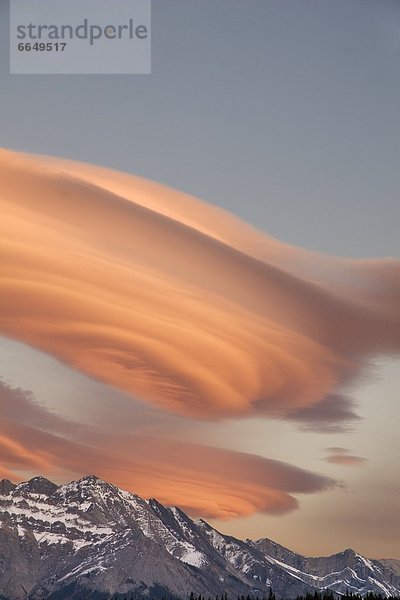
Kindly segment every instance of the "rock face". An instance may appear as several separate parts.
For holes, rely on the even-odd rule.
[[[232,597],[243,594],[264,595],[272,588],[278,597],[291,597],[301,593],[330,589],[338,593],[348,590],[362,594],[372,591],[388,596],[400,594],[400,578],[396,561],[369,560],[350,550],[328,557],[305,558],[267,539],[243,541],[220,533],[202,520],[194,521],[177,507],[168,508],[153,499],[147,501],[91,475],[60,487],[39,476],[16,486],[7,480],[0,481],[0,597],[9,600],[50,598],[54,600],[88,597],[97,600],[108,598],[116,594],[134,598],[151,597],[188,597],[191,591],[207,597],[225,593]]]

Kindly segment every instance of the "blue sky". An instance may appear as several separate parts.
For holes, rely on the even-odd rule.
[[[266,1],[262,0],[203,0],[199,2],[183,0],[153,0],[152,11],[153,69],[152,76],[9,76],[7,37],[7,1],[1,0],[1,143],[5,147],[64,156],[107,165],[158,180],[225,207],[283,240],[335,254],[354,256],[398,255],[398,185],[400,70],[399,3],[391,1],[349,0]]]

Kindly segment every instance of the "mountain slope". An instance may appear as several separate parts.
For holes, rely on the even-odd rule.
[[[245,541],[221,534],[203,520],[194,521],[178,508],[165,507],[154,499],[146,500],[118,488],[92,475],[59,487],[40,476],[15,486],[7,480],[0,481],[0,596],[11,600],[48,598],[57,599],[79,597],[106,598],[117,593],[138,598],[145,596],[188,596],[192,590],[205,596],[226,593],[235,597],[242,594],[265,594],[271,586],[279,597],[289,597],[317,589],[330,589],[339,593],[349,590],[363,594],[372,591],[388,595],[400,594],[400,578],[390,561],[370,561],[350,550],[329,557],[309,558],[296,554],[269,540]]]

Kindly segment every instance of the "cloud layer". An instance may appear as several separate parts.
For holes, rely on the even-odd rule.
[[[44,351],[79,370],[168,411],[201,419],[263,415],[306,422],[315,426],[355,419],[354,413],[340,391],[359,374],[372,354],[394,354],[400,350],[400,269],[398,261],[345,261],[321,256],[280,244],[222,211],[190,197],[141,179],[96,167],[59,160],[0,151],[1,198],[0,249],[0,332]]]
[[[94,472],[105,479],[145,497],[153,496],[169,505],[178,505],[191,514],[226,519],[261,512],[279,515],[298,508],[298,501],[292,494],[310,494],[328,489],[335,484],[331,479],[282,462],[248,454],[196,444],[182,443],[158,436],[101,433],[64,419],[40,407],[29,392],[11,387],[0,381],[0,407],[2,418],[0,425],[0,476],[18,480],[40,473],[63,480]]]

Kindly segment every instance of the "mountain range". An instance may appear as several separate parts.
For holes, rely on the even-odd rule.
[[[400,595],[400,561],[367,559],[350,548],[328,557],[308,558],[291,551],[267,538],[244,541],[221,533],[201,519],[194,521],[177,507],[166,507],[154,499],[146,500],[100,479],[93,475],[59,486],[40,476],[16,485],[5,479],[0,481],[0,598],[5,600],[87,598],[98,600],[119,596],[136,599],[148,597],[187,598],[191,592],[207,597],[225,593],[230,597],[241,595],[267,595],[271,587],[278,598],[324,590],[330,590],[339,595],[348,591],[364,595],[370,592],[391,596]]]

